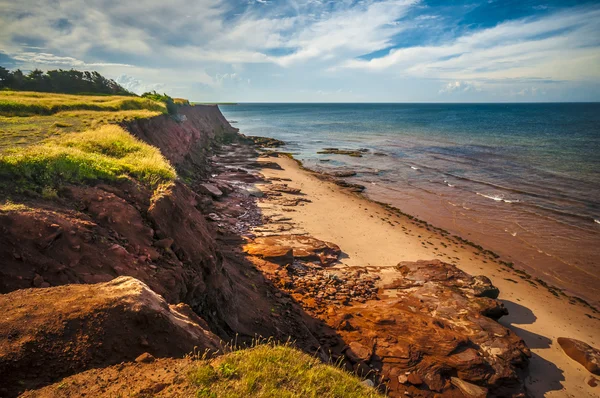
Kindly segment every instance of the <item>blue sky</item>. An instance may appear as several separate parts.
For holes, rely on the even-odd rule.
[[[600,3],[579,1],[487,0],[483,1],[351,0],[135,0],[0,0],[0,65],[10,68],[33,69],[73,68],[98,71],[136,92],[154,89],[198,101],[279,102],[440,102],[600,101]]]

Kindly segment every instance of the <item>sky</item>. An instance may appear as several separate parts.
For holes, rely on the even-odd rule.
[[[600,1],[458,0],[162,0],[0,0],[0,65],[10,69],[61,69],[95,70],[137,93],[155,90],[194,101],[251,102],[481,102],[600,101]]]

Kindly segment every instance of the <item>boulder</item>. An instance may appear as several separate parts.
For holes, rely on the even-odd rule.
[[[223,192],[215,185],[208,183],[202,183],[198,185],[198,191],[203,194],[211,196],[215,198],[220,198],[223,194]]]
[[[484,388],[467,382],[453,376],[451,379],[452,386],[453,385],[460,389],[464,396],[470,398],[483,398],[487,397],[488,391]]]
[[[586,343],[579,340],[563,337],[559,337],[557,341],[567,355],[584,366],[588,371],[596,375],[600,375],[600,350],[592,347]]]
[[[305,261],[318,261],[321,265],[326,266],[336,262],[341,252],[340,248],[335,244],[319,240],[308,236],[300,235],[274,235],[276,236],[260,237],[255,239],[244,247],[244,251],[249,254],[274,262],[283,261],[289,261],[295,259]],[[293,258],[285,257],[283,255],[288,253],[291,249]],[[274,254],[278,255],[275,258]]]
[[[109,282],[90,285],[71,285],[41,289],[23,289],[0,296],[0,311],[3,315],[0,319],[0,372],[2,376],[3,396],[15,396],[26,388],[35,388],[89,368],[105,366],[127,361],[149,362],[151,357],[182,357],[195,350],[199,352],[221,350],[220,340],[210,331],[206,329],[206,323],[196,315],[184,304],[168,305],[165,300],[140,281],[131,277],[119,277]]]

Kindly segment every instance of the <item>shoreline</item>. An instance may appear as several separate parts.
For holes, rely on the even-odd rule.
[[[300,161],[287,154],[275,158],[271,153],[267,159],[279,164],[283,170],[276,170],[271,168],[260,170],[268,178],[291,179],[287,182],[291,187],[300,189],[310,201],[285,213],[296,230],[303,230],[309,235],[339,245],[343,254],[340,259],[341,267],[393,267],[401,261],[411,261],[437,259],[454,264],[462,270],[472,275],[486,275],[500,291],[500,298],[510,313],[498,321],[524,339],[533,353],[525,382],[529,392],[534,396],[563,396],[567,394],[578,397],[599,396],[600,392],[587,384],[586,379],[592,375],[579,364],[568,357],[556,342],[557,337],[569,337],[585,341],[593,346],[599,346],[600,320],[595,309],[585,307],[581,302],[569,302],[566,296],[539,282],[535,284],[521,271],[512,268],[493,253],[473,243],[457,237],[391,207],[354,194],[330,181],[321,179],[312,171],[303,167]],[[268,204],[260,203],[261,210],[268,216],[273,210]]]
[[[290,152],[284,152],[268,151],[269,156],[273,156],[273,154],[280,154],[295,161],[301,169],[313,174],[317,178],[325,181],[329,181],[343,188],[348,188],[363,199],[370,202],[381,206],[389,211],[405,217],[437,232],[447,237],[458,240],[461,243],[472,247],[485,256],[488,256],[490,261],[495,261],[507,271],[512,270],[518,278],[528,283],[541,286],[557,297],[561,297],[572,301],[572,304],[579,304],[590,309],[595,316],[600,320],[600,306],[597,304],[592,304],[586,299],[577,295],[565,288],[562,288],[547,282],[542,278],[527,271],[522,267],[517,267],[513,262],[503,260],[504,256],[493,251],[480,244],[464,238],[460,235],[439,227],[431,223],[405,212],[398,208],[388,203],[371,198],[367,195],[365,186],[358,184],[346,181],[345,177],[354,177],[354,175],[344,176],[345,175],[338,176],[322,171],[315,170],[305,166],[302,161],[294,157],[294,154]],[[277,146],[284,146],[285,142],[278,140],[269,138],[269,140],[278,142]]]

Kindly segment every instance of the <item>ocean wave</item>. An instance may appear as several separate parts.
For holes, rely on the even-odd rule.
[[[594,222],[600,224],[600,220],[596,219],[594,219]]]
[[[521,202],[517,199],[506,199],[500,195],[488,195],[477,192],[476,193],[477,195],[500,202],[511,203],[518,203]]]

